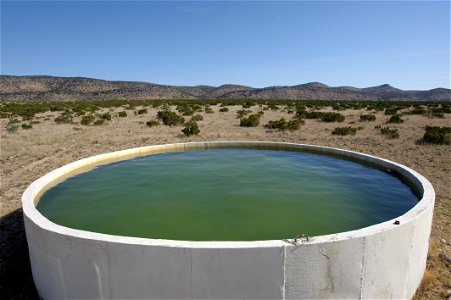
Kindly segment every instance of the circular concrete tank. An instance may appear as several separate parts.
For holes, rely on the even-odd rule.
[[[267,142],[199,142],[144,147],[104,154],[80,160],[55,170],[32,183],[23,194],[22,198],[25,226],[34,281],[41,298],[53,298],[411,298],[421,281],[425,269],[432,219],[435,195],[432,185],[422,176],[408,167],[383,159],[368,155],[334,148],[298,144]],[[357,230],[328,235],[316,236],[308,239],[241,242],[196,242],[164,240],[116,236],[72,229],[51,222],[38,212],[35,206],[44,192],[66,178],[91,169],[96,166],[139,156],[165,152],[226,147],[238,147],[316,152],[364,162],[397,172],[413,188],[419,191],[421,199],[412,209],[395,219]]]

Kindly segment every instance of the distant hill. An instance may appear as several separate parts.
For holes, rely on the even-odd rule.
[[[119,81],[110,81],[80,77],[27,76],[16,76],[0,75],[0,101],[60,101],[83,100],[131,99],[259,99],[316,100],[357,100],[416,101],[451,101],[451,89],[440,88],[424,91],[404,91],[386,84],[374,87],[358,88],[347,86],[331,87],[318,82],[314,82],[291,86],[274,86],[262,88],[256,88],[245,86],[228,84],[217,87],[209,86],[172,86],[141,82]]]

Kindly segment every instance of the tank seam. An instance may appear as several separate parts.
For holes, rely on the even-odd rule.
[[[363,299],[363,295],[365,272],[365,258],[366,252],[365,254],[366,248],[366,237],[364,237],[363,240],[363,247],[361,263],[362,267],[361,271],[360,286],[360,290],[359,299]]]
[[[283,248],[283,256],[282,281],[282,299],[286,299],[286,247],[288,246],[284,245]]]

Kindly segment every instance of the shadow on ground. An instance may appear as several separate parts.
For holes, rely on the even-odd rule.
[[[22,210],[19,209],[11,213],[0,218],[0,294],[2,299],[40,299],[33,282],[24,227]]]

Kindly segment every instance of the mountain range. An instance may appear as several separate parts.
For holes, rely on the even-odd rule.
[[[404,90],[398,89],[388,84],[365,88],[359,88],[348,86],[331,87],[318,82],[314,82],[291,86],[273,86],[261,88],[255,88],[247,86],[228,84],[217,87],[211,86],[180,86],[162,85],[144,82],[122,81],[111,81],[81,77],[29,76],[18,76],[0,75],[0,101],[54,101],[127,99],[276,99],[299,100],[371,100],[394,101],[451,101],[451,89],[437,88],[429,90]]]

